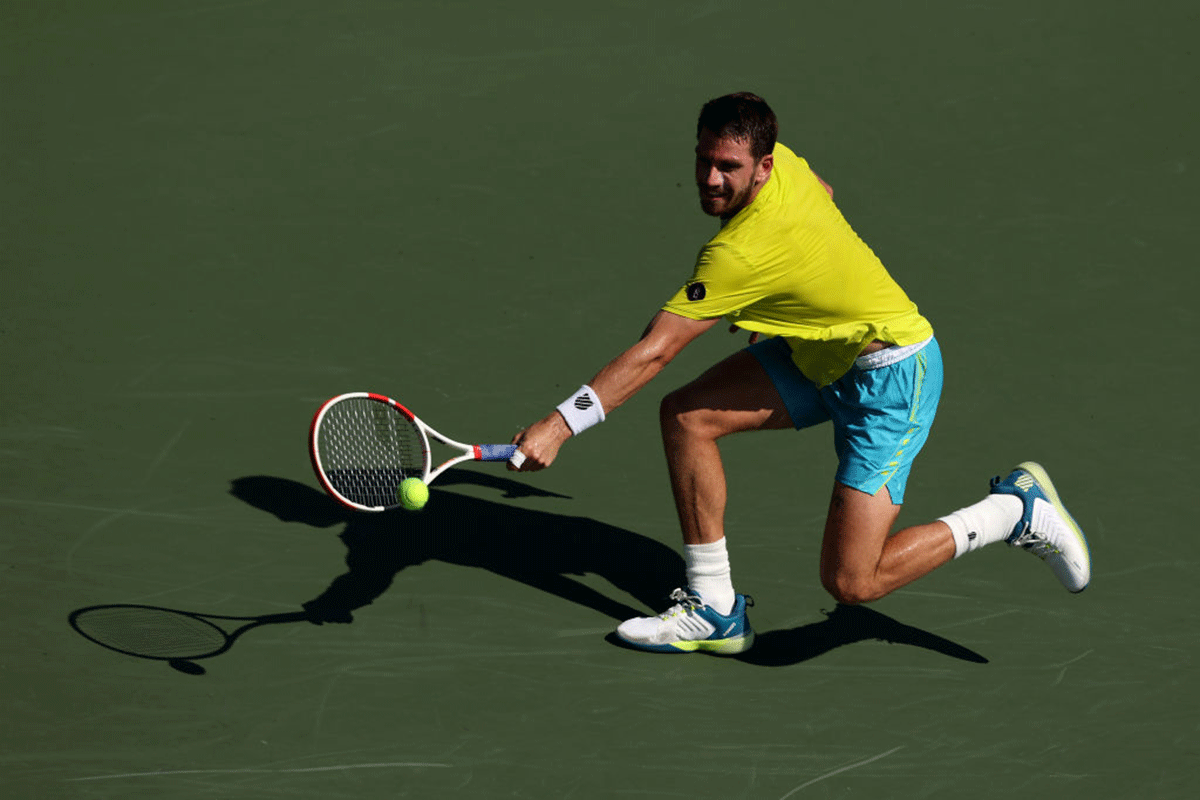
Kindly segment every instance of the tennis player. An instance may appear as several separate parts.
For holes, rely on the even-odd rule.
[[[751,343],[662,400],[660,418],[672,489],[682,530],[688,585],[672,592],[673,606],[660,615],[627,620],[616,629],[621,640],[648,651],[735,654],[748,650],[755,638],[745,611],[752,601],[734,590],[724,528],[727,486],[716,440],[736,432],[831,425],[838,465],[820,556],[821,582],[839,603],[857,604],[875,600],[965,553],[1001,540],[1029,551],[1047,563],[1068,591],[1081,592],[1090,580],[1090,557],[1085,537],[1064,506],[1043,467],[1028,461],[992,483],[985,499],[931,522],[893,532],[913,462],[929,435],[943,384],[942,359],[931,325],[842,216],[829,188],[795,152],[778,143],[776,115],[758,95],[740,93],[714,99],[704,106],[698,120],[694,171],[702,211],[721,220],[721,230],[700,250],[692,276],[656,314],[638,342],[617,357],[551,413],[515,436],[526,472],[550,466],[565,440],[600,422],[644,386],[689,343],[723,319],[751,333]]]

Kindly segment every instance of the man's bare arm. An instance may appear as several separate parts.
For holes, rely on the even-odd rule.
[[[607,414],[622,405],[648,383],[693,340],[713,326],[719,319],[691,320],[669,312],[659,311],[651,321],[638,342],[616,357],[593,377],[589,384]],[[556,410],[520,433],[513,439],[526,458],[521,471],[542,470],[553,462],[560,447],[572,434],[561,414]]]

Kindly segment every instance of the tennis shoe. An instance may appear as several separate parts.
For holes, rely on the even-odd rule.
[[[1022,500],[1024,507],[1023,516],[1006,540],[1009,545],[1027,550],[1048,564],[1059,581],[1071,592],[1077,593],[1086,588],[1090,580],[1090,550],[1086,539],[1080,527],[1067,511],[1044,468],[1035,462],[1022,462],[1003,480],[998,476],[991,480],[991,494],[1011,494]]]
[[[617,636],[626,643],[637,648],[654,652],[681,653],[701,651],[724,655],[732,655],[744,652],[752,646],[755,636],[745,612],[754,600],[746,595],[736,594],[734,606],[729,615],[722,615],[706,604],[699,595],[689,589],[675,589],[669,597],[676,604],[658,616],[633,618],[625,621],[617,628]]]

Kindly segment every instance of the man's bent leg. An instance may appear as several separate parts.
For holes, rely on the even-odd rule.
[[[689,586],[672,594],[675,605],[659,616],[628,619],[617,628],[618,637],[635,647],[660,652],[693,652],[698,650],[728,655],[745,651],[755,640],[745,610],[753,601],[733,591],[723,526],[726,484],[716,439],[743,430],[791,427],[791,419],[765,370],[753,356],[742,351],[719,363],[691,383],[663,398],[660,417],[671,482],[683,533]]]
[[[726,482],[717,442],[723,436],[741,431],[792,428],[792,423],[785,406],[767,373],[755,358],[746,351],[740,351],[712,367],[695,380],[665,396],[660,407],[660,422],[672,488],[685,544],[704,544],[716,542],[724,536],[723,520],[726,502]]]
[[[901,507],[893,504],[886,487],[873,496],[838,483],[834,488],[822,546],[820,571],[822,584],[840,603],[857,604],[874,600],[925,575],[955,557],[955,544],[949,526],[940,521],[906,528],[889,536]]]

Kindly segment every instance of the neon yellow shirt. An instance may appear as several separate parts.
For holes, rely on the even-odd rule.
[[[724,316],[742,329],[786,338],[798,368],[820,388],[844,376],[865,346],[875,339],[901,346],[918,343],[932,336],[932,328],[868,246],[854,232],[805,161],[781,143],[775,146],[773,173],[752,202],[731,218],[699,252],[693,276],[662,309],[696,321]]]

